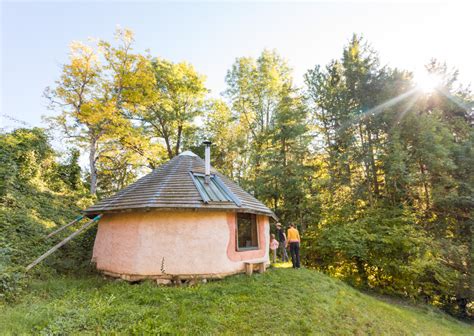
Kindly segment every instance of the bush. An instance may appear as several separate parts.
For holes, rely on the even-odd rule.
[[[15,268],[7,269],[3,269],[0,274],[0,300],[7,302],[12,302],[16,300],[27,286],[28,280],[23,270],[21,270],[19,266]]]
[[[31,276],[41,276],[53,274],[57,272],[76,272],[88,269],[91,247],[93,239],[90,233],[77,239],[58,251],[32,270],[29,275],[25,275],[25,266],[45,252],[75,228],[71,228],[56,237],[46,240],[45,236],[54,229],[69,222],[77,216],[81,209],[90,204],[92,200],[77,179],[77,155],[72,155],[72,161],[62,165],[56,162],[56,157],[44,132],[40,129],[19,129],[7,134],[0,135],[0,182],[0,247],[0,299],[8,301],[15,300],[28,283]]]
[[[344,279],[355,286],[368,288],[383,293],[421,300],[439,306],[447,305],[446,297],[456,297],[455,285],[462,274],[455,269],[443,263],[442,251],[446,251],[446,247],[441,248],[438,241],[429,236],[420,226],[414,214],[407,209],[388,207],[378,207],[361,212],[353,218],[335,216],[329,217],[327,222],[317,228],[312,228],[306,232],[303,247],[308,265],[322,270],[334,276]]]

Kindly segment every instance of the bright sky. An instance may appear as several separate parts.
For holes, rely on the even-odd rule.
[[[207,85],[216,96],[225,89],[225,74],[237,56],[257,56],[265,48],[274,48],[288,60],[294,71],[296,84],[302,84],[302,76],[308,69],[341,56],[342,49],[353,33],[363,34],[380,54],[382,62],[391,66],[419,72],[433,56],[459,69],[464,83],[474,82],[474,48],[472,16],[474,4],[450,4],[404,3],[396,5],[368,3],[240,3],[143,3],[139,4],[102,2],[96,4],[79,2],[31,3],[1,2],[1,85],[0,89],[1,127],[20,126],[4,115],[24,121],[33,126],[42,125],[41,116],[51,114],[42,95],[44,88],[53,84],[60,74],[60,65],[67,61],[68,45],[73,40],[86,41],[90,36],[110,40],[117,25],[132,29],[136,35],[136,51],[150,49],[151,53],[177,62],[185,60],[192,63],[198,71],[207,76]]]

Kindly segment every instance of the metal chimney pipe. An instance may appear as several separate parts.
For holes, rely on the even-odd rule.
[[[205,145],[205,183],[207,183],[207,185],[210,181],[210,151],[211,141],[210,141],[207,140],[202,143]]]

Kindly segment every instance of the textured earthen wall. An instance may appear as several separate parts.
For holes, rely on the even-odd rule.
[[[93,259],[97,264],[97,269],[117,274],[124,274],[149,276],[170,275],[206,275],[235,273],[244,270],[243,261],[263,261],[268,263],[269,225],[267,216],[258,216],[259,234],[259,250],[240,252],[235,252],[235,214],[222,212],[157,212],[137,212],[106,215],[100,220],[93,253]],[[165,273],[162,273],[162,263]]]

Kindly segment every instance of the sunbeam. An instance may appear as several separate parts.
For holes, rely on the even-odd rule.
[[[358,115],[350,120],[344,124],[340,126],[339,131],[343,130],[355,123],[367,117],[377,115],[384,111],[385,109],[394,105],[413,95],[419,91],[418,87],[401,94],[382,103]]]
[[[442,94],[451,101],[459,107],[463,109],[468,112],[471,112],[473,108],[472,106],[470,107],[464,104],[460,99],[441,89],[437,89],[436,91],[441,93]]]
[[[398,125],[401,121],[405,115],[411,108],[417,100],[418,99],[418,95],[413,95],[409,101],[408,102],[404,110],[398,113],[398,114],[397,118],[396,118],[393,126]]]
[[[406,106],[398,115],[394,122],[394,126],[399,123],[414,104],[421,94],[428,94],[432,92],[438,92],[442,94],[451,101],[461,108],[468,112],[472,111],[473,108],[465,104],[458,98],[452,95],[439,87],[439,82],[434,77],[430,77],[422,84],[421,82],[415,87],[408,91],[386,101],[356,116],[340,126],[338,131],[344,130],[353,124],[368,117],[377,115],[383,112],[387,108],[392,106],[410,97],[411,97]]]

